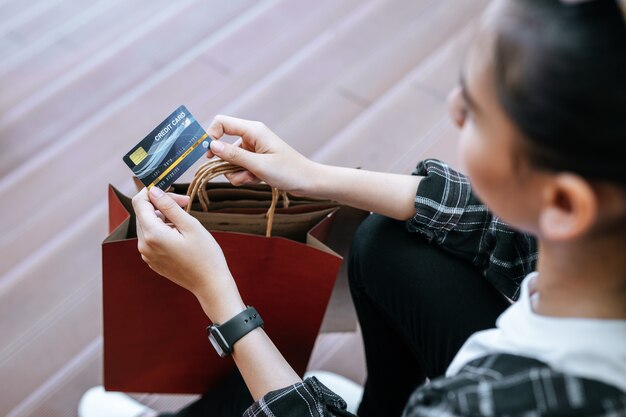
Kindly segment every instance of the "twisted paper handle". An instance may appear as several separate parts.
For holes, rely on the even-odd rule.
[[[244,168],[216,158],[208,161],[201,165],[196,172],[188,188],[187,195],[191,198],[186,208],[187,213],[191,210],[191,206],[196,196],[197,196],[204,212],[208,211],[209,200],[205,185],[212,179],[221,175],[231,173],[242,171]],[[282,194],[284,207],[288,207],[289,201],[286,192],[281,191],[272,186],[272,200],[269,208],[266,214],[267,220],[266,233],[266,237],[270,237],[272,228],[275,211],[280,193]]]

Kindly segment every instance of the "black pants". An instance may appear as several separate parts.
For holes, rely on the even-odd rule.
[[[358,413],[361,417],[400,416],[411,392],[427,380],[442,375],[454,356],[468,337],[476,331],[493,327],[498,316],[509,304],[502,295],[491,286],[473,266],[424,241],[421,237],[407,231],[403,222],[372,214],[363,222],[355,234],[349,259],[350,288],[364,339],[368,375],[363,398]],[[210,393],[176,416],[239,417],[252,401],[240,377],[237,373],[215,393]],[[229,398],[227,408],[217,400]]]
[[[449,364],[467,338],[476,331],[494,327],[496,319],[509,304],[503,296],[490,285],[472,265],[455,257],[406,230],[404,223],[373,214],[363,222],[354,238],[349,264],[350,287],[363,334],[368,374],[363,398],[358,413],[360,417],[379,416],[400,416],[410,394],[427,379],[431,379],[444,374]]]

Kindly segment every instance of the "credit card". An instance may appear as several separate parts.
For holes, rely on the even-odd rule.
[[[134,175],[148,188],[155,186],[163,190],[167,190],[171,184],[175,181],[206,152],[212,140],[185,106],[181,105],[123,157],[124,162],[130,167]]]

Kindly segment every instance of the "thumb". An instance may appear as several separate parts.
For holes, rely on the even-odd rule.
[[[210,147],[211,151],[222,159],[231,163],[242,167],[250,171],[251,171],[256,167],[258,154],[245,150],[238,146],[233,145],[217,140],[212,140]]]
[[[166,218],[174,224],[178,230],[189,230],[192,226],[193,217],[186,213],[174,199],[159,188],[153,185],[149,192],[149,196],[152,203]]]

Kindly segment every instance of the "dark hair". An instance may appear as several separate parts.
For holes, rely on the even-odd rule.
[[[565,170],[575,172],[591,179],[602,179],[626,184],[626,155],[621,149],[626,142],[626,24],[621,9],[615,0],[594,0],[573,4],[555,0],[510,0],[497,24],[495,36],[494,66],[496,87],[498,97],[506,112],[523,134],[530,161],[536,166],[550,170]]]

